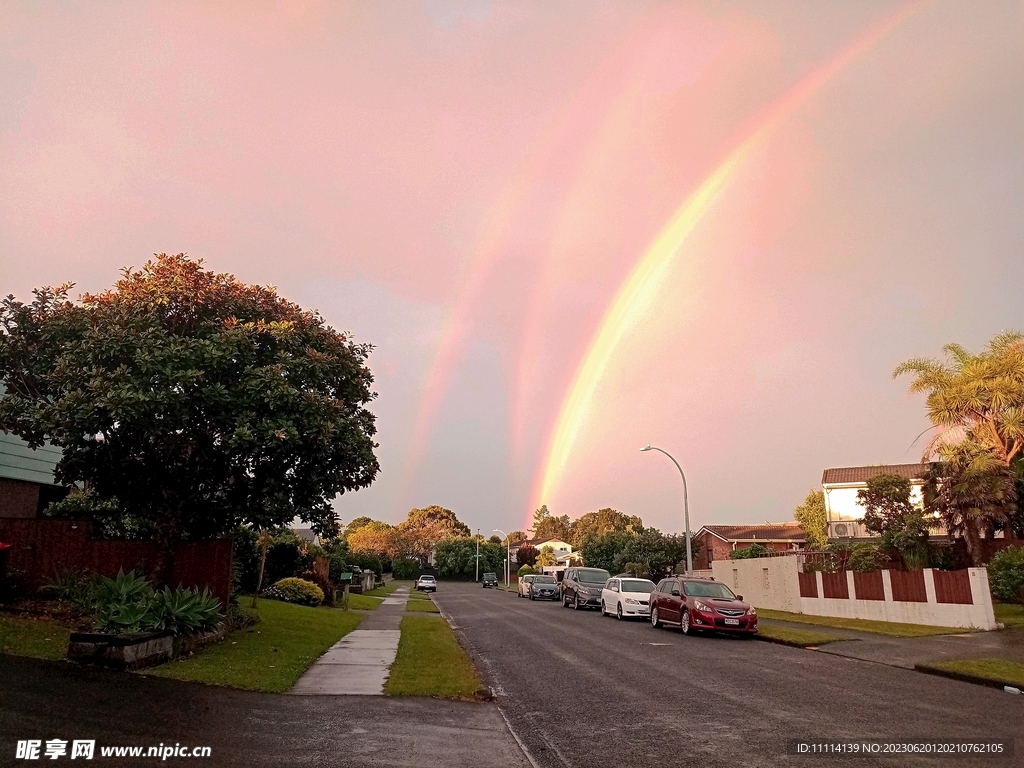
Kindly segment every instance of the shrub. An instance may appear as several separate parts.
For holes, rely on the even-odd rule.
[[[730,552],[730,559],[748,559],[764,557],[768,555],[770,551],[766,546],[754,543],[750,547],[737,549]]]
[[[991,592],[997,598],[1004,601],[1013,601],[1024,602],[1024,546],[1020,547],[1008,547],[995,555],[991,560],[988,566],[988,573]]]
[[[265,593],[266,597],[286,602],[315,607],[321,605],[324,599],[323,591],[315,584],[304,579],[290,577],[279,580]]]
[[[395,579],[410,579],[414,577],[419,569],[419,562],[413,559],[404,557],[398,557],[393,560],[392,567],[392,572]]]
[[[881,570],[882,566],[888,559],[877,545],[865,543],[855,545],[846,564],[849,570],[861,572],[867,572]]]
[[[101,577],[94,582],[92,600],[96,629],[105,632],[131,634],[146,631],[169,631],[176,635],[209,631],[217,627],[222,621],[219,602],[206,590],[200,592],[182,587],[173,590],[167,587],[155,592],[146,579],[132,572],[126,574],[121,570],[115,578]]]
[[[518,569],[517,573],[518,577],[522,578],[524,576],[534,574],[535,570],[528,564],[524,564]]]
[[[631,576],[638,578],[648,578],[650,574],[647,563],[637,562],[626,562],[623,567],[623,571]]]

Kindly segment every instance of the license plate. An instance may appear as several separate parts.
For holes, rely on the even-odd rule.
[[[737,619],[733,619],[727,618],[723,620],[726,625],[733,625],[738,626],[739,622],[739,620]]]

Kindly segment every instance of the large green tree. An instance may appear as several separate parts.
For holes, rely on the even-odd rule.
[[[63,484],[87,483],[102,498],[117,498],[126,511],[150,519],[156,527],[162,554],[157,578],[167,578],[178,539],[221,534],[244,522],[258,528],[274,528],[298,517],[321,533],[332,534],[337,525],[331,502],[336,495],[368,486],[378,474],[374,415],[364,407],[375,397],[366,360],[371,347],[327,326],[322,317],[280,297],[272,288],[244,284],[230,275],[213,273],[185,255],[159,255],[139,270],[125,269],[113,289],[72,301],[68,295],[72,285],[38,289],[28,304],[9,296],[0,305],[0,378],[7,386],[0,403],[0,428],[20,436],[35,448],[49,440],[64,451],[55,473]]]
[[[822,551],[828,544],[828,527],[824,493],[822,489],[811,489],[808,493],[803,504],[797,507],[794,512],[794,518],[804,531],[806,543],[810,549]]]
[[[912,486],[909,480],[898,475],[885,473],[868,479],[866,488],[857,492],[858,501],[865,509],[863,523],[869,531],[880,534],[882,547],[898,549],[907,567],[920,567],[926,564],[927,555],[928,527],[923,510],[910,501]]]
[[[600,536],[613,531],[624,532],[638,532],[644,529],[642,519],[636,516],[629,516],[610,508],[603,508],[595,512],[585,513],[571,524],[571,544],[576,548],[588,534],[594,533]]]
[[[550,539],[557,539],[569,542],[572,531],[569,515],[553,516],[545,504],[534,512],[532,532],[533,538],[541,540]]]

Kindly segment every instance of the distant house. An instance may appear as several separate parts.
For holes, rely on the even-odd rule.
[[[319,538],[310,528],[290,528],[290,530],[299,540],[309,544],[319,544]]]
[[[702,527],[694,536],[695,541],[699,543],[699,549],[694,558],[693,566],[695,570],[711,569],[711,563],[717,560],[727,560],[733,550],[748,547],[754,544],[760,544],[771,550],[782,551],[791,550],[798,551],[805,548],[805,535],[801,526],[795,522],[777,523],[767,523],[759,525],[710,525]]]
[[[68,491],[55,483],[54,470],[62,455],[60,449],[47,444],[35,450],[29,448],[25,442],[14,435],[0,431],[0,517],[37,517],[51,503],[63,499]],[[4,386],[0,383],[0,395]]]
[[[513,561],[517,561],[517,553],[519,548],[527,545],[535,547],[539,551],[546,547],[551,547],[557,560],[560,562],[567,561],[573,553],[573,547],[568,543],[562,540],[555,538],[548,538],[544,539],[528,539],[511,543],[510,550],[511,557]]]
[[[927,463],[881,465],[833,468],[825,469],[822,478],[830,540],[842,541],[872,537],[877,535],[866,530],[863,524],[865,509],[857,500],[857,492],[866,488],[869,480],[882,474],[892,474],[909,480],[911,485],[911,501],[919,506],[923,504],[922,490],[926,473],[931,465]],[[934,533],[943,536],[943,531],[937,527]]]

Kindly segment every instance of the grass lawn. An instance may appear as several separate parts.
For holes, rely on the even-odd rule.
[[[1007,629],[1024,627],[1024,605],[1008,603],[994,603],[993,607],[996,621],[1004,624]]]
[[[443,618],[432,616],[405,616],[401,623],[401,635],[397,655],[384,689],[385,695],[434,696],[450,698],[468,698],[483,687],[482,682],[468,657],[459,644],[454,633]]]
[[[430,596],[426,592],[422,591],[412,591],[409,596],[409,600],[430,600]]]
[[[412,582],[391,581],[385,585],[363,593],[365,595],[379,597],[387,597],[397,590],[400,586],[405,585],[411,586]]]
[[[382,598],[375,597],[361,594],[350,594],[348,608],[356,610],[374,610],[383,602]]]
[[[357,627],[364,615],[337,610],[305,607],[272,600],[258,599],[255,611],[261,619],[258,624],[232,633],[223,641],[200,651],[190,659],[166,663],[145,672],[152,675],[248,689],[279,692],[288,689],[315,660],[342,637]]]
[[[69,641],[70,629],[59,622],[0,614],[0,652],[8,654],[47,659],[60,659],[65,657]]]
[[[758,629],[758,637],[803,647],[818,646],[845,639],[836,635],[809,630],[759,624]]]
[[[1024,664],[1006,660],[983,658],[965,660],[937,662],[926,666],[981,677],[1005,684],[1024,689]]]
[[[919,637],[939,635],[957,634],[973,631],[969,629],[920,625],[879,621],[810,615],[763,609],[758,609],[758,617],[763,618],[781,620],[799,623],[865,632],[900,637]]]
[[[405,610],[408,611],[426,612],[433,613],[439,613],[439,609],[437,607],[429,598],[423,599],[410,598],[407,602]]]

